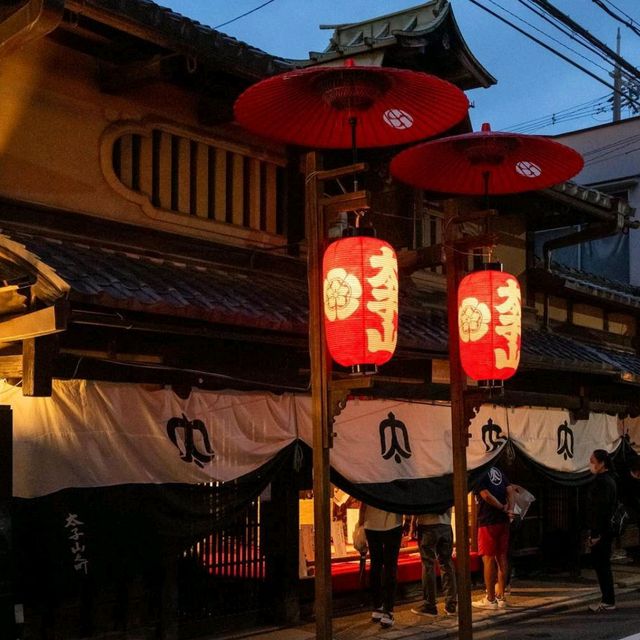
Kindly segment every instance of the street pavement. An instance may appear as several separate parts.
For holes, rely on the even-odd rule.
[[[473,608],[473,630],[484,630],[496,625],[519,621],[584,605],[585,611],[588,604],[599,601],[600,595],[594,572],[585,569],[579,578],[555,577],[524,579],[514,579],[511,593],[508,599],[509,607],[492,612]],[[436,618],[424,618],[411,613],[410,608],[416,606],[416,602],[399,605],[395,612],[395,625],[389,629],[382,629],[379,624],[370,622],[370,611],[366,610],[333,618],[334,640],[437,640],[457,637],[457,617],[444,616],[442,601],[438,604],[441,614]],[[243,638],[250,640],[313,640],[315,636],[315,623],[308,623],[291,628],[256,631],[248,634],[224,636],[224,640],[236,640]],[[640,590],[640,565],[614,565],[614,576],[617,594],[631,593]],[[474,589],[473,600],[483,596],[483,588]],[[611,614],[597,614],[599,618]]]

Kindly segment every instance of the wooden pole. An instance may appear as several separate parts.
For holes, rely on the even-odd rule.
[[[314,515],[315,577],[315,615],[317,640],[332,640],[332,603],[330,525],[329,456],[330,446],[328,394],[329,367],[324,338],[322,281],[322,254],[324,243],[324,213],[320,201],[317,176],[319,165],[317,152],[309,152],[305,159],[306,198],[305,206],[308,247],[309,327],[309,342],[311,371]]]
[[[6,405],[0,405],[0,638],[16,638],[19,631],[14,615],[14,606],[13,577],[15,568],[12,564],[14,560],[12,553],[12,510],[13,466],[12,443],[13,423],[11,406]]]
[[[467,498],[468,490],[466,461],[467,433],[467,422],[465,417],[464,394],[466,387],[466,379],[462,370],[459,356],[457,294],[464,255],[456,251],[455,246],[457,226],[454,220],[455,214],[450,204],[447,208],[445,223],[445,245],[447,288],[447,305],[448,325],[452,439],[453,481],[455,516],[458,601],[459,640],[471,640],[473,636],[470,575],[468,511]]]

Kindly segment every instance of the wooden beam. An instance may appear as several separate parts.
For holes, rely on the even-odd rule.
[[[34,338],[50,334],[66,331],[69,314],[69,304],[65,301],[58,301],[53,306],[13,317],[0,323],[0,342],[9,342]]]
[[[398,262],[398,266],[403,275],[408,275],[417,270],[439,266],[445,264],[445,250],[443,243],[432,244],[432,245],[414,250],[402,250],[397,254]],[[456,251],[464,252],[468,252],[476,248],[491,246],[495,246],[498,242],[498,235],[494,233],[489,233],[476,236],[468,236],[455,240],[454,244]]]
[[[443,244],[439,243],[415,250],[400,250],[397,255],[399,271],[404,275],[408,275],[418,270],[442,265],[445,261],[444,256],[444,249]]]
[[[58,340],[56,335],[50,335],[23,340],[23,380],[22,387],[24,396],[33,397],[51,397],[54,361],[58,351]]]
[[[310,152],[305,156],[306,192],[305,208],[308,244],[309,296],[309,344],[311,371],[314,516],[316,640],[332,640],[331,533],[331,524],[329,475],[330,469],[329,456],[332,440],[329,424],[330,417],[329,394],[330,363],[324,336],[322,278],[322,254],[323,250],[325,211],[318,196],[320,191],[316,172],[321,169],[317,153]],[[328,197],[325,202],[333,200]]]
[[[319,199],[319,206],[323,208],[326,219],[339,213],[370,208],[370,194],[366,191],[356,191],[329,197],[324,197]]]
[[[358,163],[347,166],[340,167],[333,169],[319,171],[316,175],[316,180],[321,181],[336,179],[368,170],[368,165],[365,163]]]
[[[457,289],[463,273],[463,259],[467,257],[456,251],[455,244],[458,239],[458,227],[452,205],[448,205],[446,213],[445,237],[447,292],[447,301],[448,329],[452,438],[453,485],[455,514],[458,602],[458,636],[460,640],[469,640],[473,637],[472,624],[469,547],[469,529],[467,500],[468,490],[466,459],[466,448],[468,444],[468,416],[465,405],[466,380],[459,357],[457,307]]]
[[[8,355],[4,356],[0,356],[0,377],[8,379],[21,379],[23,376],[23,370],[22,355]]]

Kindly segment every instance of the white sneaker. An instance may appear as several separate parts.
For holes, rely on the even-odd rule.
[[[383,609],[374,609],[371,614],[371,621],[377,623],[379,623],[382,618],[384,613]]]
[[[502,609],[504,608],[508,608],[509,606],[506,600],[506,598],[502,597],[496,596],[496,600],[497,602],[498,608]]]
[[[382,628],[389,628],[393,626],[394,624],[394,618],[393,613],[389,612],[384,612],[380,620],[380,624]]]
[[[498,608],[498,604],[497,600],[489,600],[486,596],[481,599],[471,603],[473,607],[482,609],[497,610]]]
[[[607,604],[601,601],[600,603],[589,605],[588,610],[594,613],[599,613],[617,610],[615,605]]]

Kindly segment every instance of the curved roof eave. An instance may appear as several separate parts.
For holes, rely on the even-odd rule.
[[[403,47],[403,41],[413,49],[417,40],[440,30],[453,35],[455,42],[450,47],[458,63],[465,72],[452,80],[464,89],[487,88],[498,81],[485,69],[471,52],[462,35],[454,15],[450,2],[444,2],[441,10],[432,21],[418,29],[415,20],[402,29],[380,29],[380,36],[354,38],[350,44],[339,43],[339,31],[349,28],[360,30],[360,35],[364,34],[364,26],[370,23],[385,21],[386,15],[366,22],[333,26],[335,30],[328,48],[323,52],[311,52],[309,65],[326,63],[348,57],[357,57],[375,51],[382,51],[395,47]],[[402,12],[389,15],[394,19]],[[406,10],[407,14],[416,8]]]
[[[478,60],[472,53],[463,36],[455,17],[452,6],[448,1],[442,12],[433,23],[426,28],[419,31],[412,32],[416,37],[435,32],[435,31],[448,25],[451,31],[456,37],[459,46],[458,53],[458,58],[467,71],[475,78],[479,86],[474,88],[485,88],[497,84],[497,80]],[[398,32],[394,31],[392,35],[412,37],[404,32]]]

